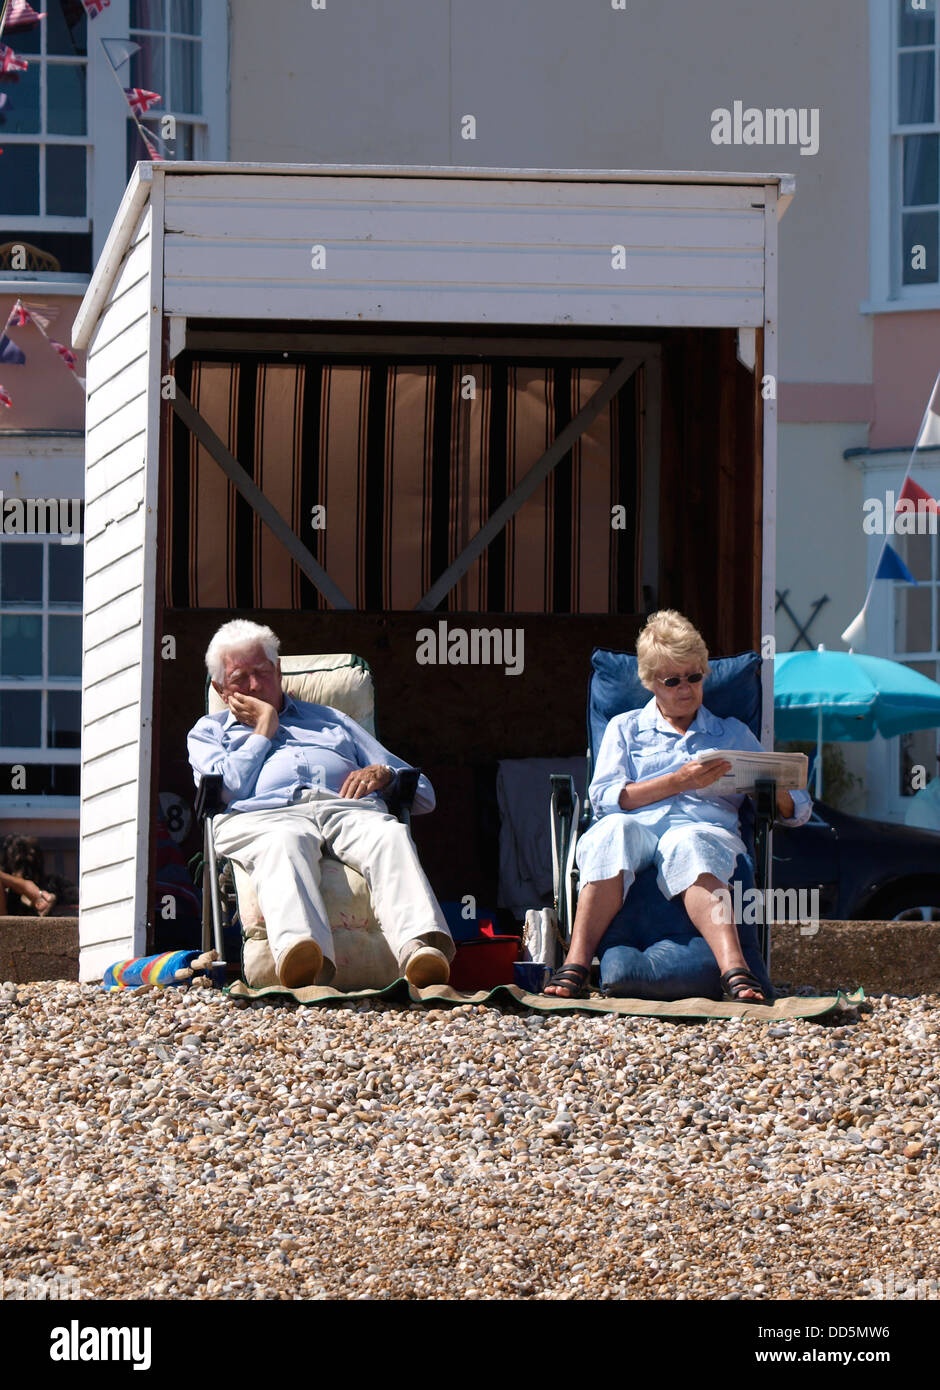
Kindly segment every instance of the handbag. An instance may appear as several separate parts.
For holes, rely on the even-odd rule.
[[[559,958],[559,950],[563,945],[557,922],[557,915],[554,908],[541,908],[526,911],[523,933],[523,959],[555,969]]]

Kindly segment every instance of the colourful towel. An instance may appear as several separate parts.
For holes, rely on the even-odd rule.
[[[133,958],[116,963],[108,968],[103,976],[102,987],[106,992],[113,992],[146,984],[161,988],[178,983],[176,979],[176,972],[189,966],[200,953],[194,950],[177,950],[156,955]]]

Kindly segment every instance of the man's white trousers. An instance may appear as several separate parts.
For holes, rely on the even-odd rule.
[[[445,919],[424,874],[408,829],[389,813],[380,797],[346,798],[326,790],[310,789],[303,794],[303,799],[286,807],[218,815],[213,822],[216,852],[239,863],[250,875],[258,898],[276,964],[296,941],[313,937],[331,968],[335,969],[333,940],[320,889],[320,861],[324,851],[358,871],[368,884],[377,921],[400,966],[418,943],[433,945],[452,960],[455,950]],[[333,970],[321,972],[320,983],[326,983]]]

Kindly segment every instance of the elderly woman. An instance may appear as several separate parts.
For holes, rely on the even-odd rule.
[[[689,918],[717,960],[725,998],[752,1003],[768,1003],[767,990],[748,967],[731,913],[728,883],[739,855],[747,851],[739,833],[738,814],[743,795],[721,796],[709,790],[730,767],[725,761],[702,764],[698,756],[723,749],[761,749],[758,740],[741,720],[715,718],[702,704],[703,681],[709,672],[707,647],[689,620],[671,609],[651,615],[637,641],[638,677],[654,696],[644,707],[613,718],[605,730],[589,792],[596,819],[577,844],[577,859],[581,886],[569,951],[564,963],[544,989],[547,994],[571,998],[583,994],[596,947],[623,904],[638,872],[655,863],[659,889],[668,900],[680,895]],[[777,792],[777,808],[784,824],[803,825],[812,811],[808,792]]]

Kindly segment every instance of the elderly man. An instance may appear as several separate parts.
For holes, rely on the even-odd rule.
[[[454,947],[443,914],[422,871],[407,828],[387,811],[383,798],[407,765],[393,756],[349,717],[330,707],[296,700],[282,692],[278,639],[270,628],[236,619],[216,631],[205,657],[212,684],[229,709],[200,719],[188,736],[189,757],[197,785],[203,775],[222,774],[227,811],[214,819],[216,851],[240,864],[252,876],[281,983],[289,988],[330,981],[335,971],[331,932],[319,887],[319,862],[324,849],[362,874],[369,885],[378,922],[408,981],[418,987],[447,982]],[[420,776],[414,803],[414,813],[432,811],[436,802],[430,782]]]

